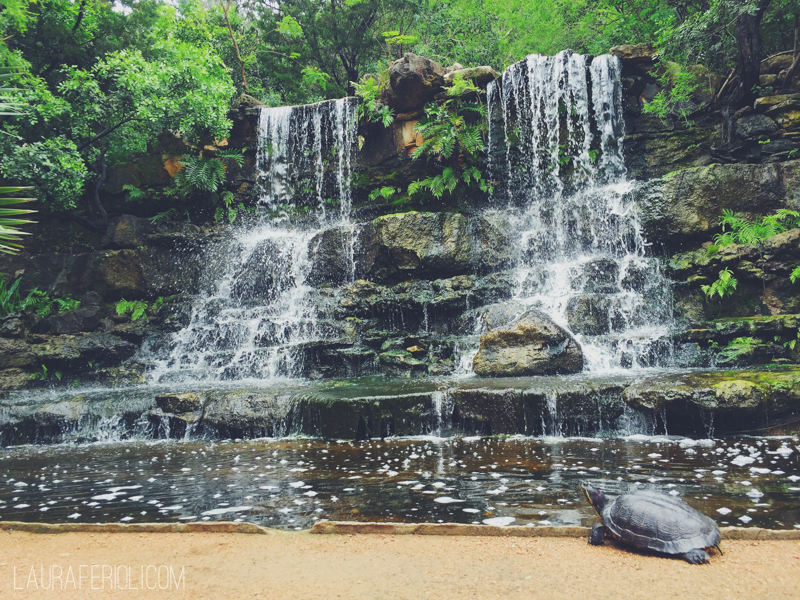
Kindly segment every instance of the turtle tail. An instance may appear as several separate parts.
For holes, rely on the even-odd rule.
[[[719,543],[718,543],[713,547],[715,547],[720,554],[720,555],[724,555],[723,550],[722,552],[721,547]]]

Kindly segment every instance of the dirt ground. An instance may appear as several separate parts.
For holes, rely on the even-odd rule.
[[[726,541],[723,546],[724,555],[714,554],[709,565],[693,566],[682,561],[624,551],[608,542],[603,547],[591,547],[584,539],[460,537],[397,535],[322,535],[277,532],[266,535],[218,533],[82,533],[40,534],[0,531],[0,598],[48,598],[69,599],[102,598],[281,599],[446,599],[541,598],[546,599],[715,598],[800,598],[800,541]]]

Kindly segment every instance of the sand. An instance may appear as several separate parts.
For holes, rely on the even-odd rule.
[[[585,598],[591,600],[603,598],[800,598],[800,541],[726,541],[723,546],[724,556],[714,554],[709,565],[693,566],[682,561],[626,551],[608,542],[602,547],[591,547],[584,539],[532,538],[451,537],[404,535],[316,535],[305,532],[275,532],[265,536],[230,533],[78,533],[46,534],[0,531],[0,598],[56,598],[60,599],[109,598],[273,599],[277,600],[343,598],[392,600],[399,599]],[[60,570],[63,575],[51,590],[41,588],[50,585],[50,573]],[[159,566],[163,589],[141,589],[143,585],[158,586]],[[36,582],[30,579],[33,565]],[[70,567],[74,581],[69,580]]]

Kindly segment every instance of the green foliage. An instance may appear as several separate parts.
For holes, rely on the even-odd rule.
[[[353,82],[354,89],[356,94],[361,100],[358,107],[358,117],[361,122],[374,122],[381,123],[384,127],[388,127],[394,120],[394,112],[382,98],[385,91],[388,79],[388,72],[386,78],[370,76],[366,77],[362,83]]]
[[[29,188],[10,186],[0,186],[0,208],[0,223],[0,253],[16,254],[22,246],[20,242],[22,236],[30,233],[19,230],[19,226],[33,223],[33,221],[17,218],[37,211],[7,207],[33,201],[33,198],[8,197],[9,194],[16,194]]]
[[[190,155],[183,155],[178,159],[182,167],[175,178],[175,185],[189,195],[197,191],[209,198],[214,209],[214,218],[217,222],[226,220],[232,223],[243,206],[241,203],[235,204],[232,192],[222,190],[226,181],[226,160],[231,160],[241,167],[244,159],[242,151],[237,150],[217,151],[216,156],[209,157]]]
[[[452,84],[447,90],[447,95],[451,97],[459,97],[469,93],[479,94],[480,90],[474,83],[472,80],[468,79],[465,80],[460,73],[456,73],[453,78]]]
[[[147,198],[147,191],[141,189],[134,185],[130,184],[124,184],[122,189],[128,193],[126,200],[126,202],[139,202]]]
[[[710,285],[705,285],[701,286],[701,290],[710,301],[716,293],[721,299],[727,295],[731,295],[735,290],[738,284],[738,280],[732,276],[733,274],[727,266],[725,269],[719,272],[719,278]]]
[[[63,138],[54,138],[13,147],[10,153],[5,155],[0,163],[0,172],[7,180],[22,182],[32,185],[38,198],[44,202],[44,206],[51,210],[74,209],[81,195],[87,175],[87,169],[73,142]]]
[[[467,185],[476,184],[483,192],[491,192],[491,186],[477,166],[479,156],[484,150],[483,133],[487,127],[485,107],[478,103],[464,103],[456,99],[451,99],[440,105],[433,104],[426,107],[425,116],[416,126],[416,130],[423,136],[423,143],[411,154],[414,161],[425,155],[443,168],[441,173],[431,177],[413,182],[408,186],[408,196],[412,197],[423,189],[427,190],[438,199],[446,193],[452,194],[461,182]]]
[[[369,195],[369,199],[373,201],[379,197],[383,197],[385,199],[389,199],[399,191],[396,188],[387,186],[381,188],[377,188],[371,191]]]
[[[326,91],[328,83],[331,78],[328,74],[322,71],[318,67],[315,66],[311,67],[307,67],[302,70],[302,82],[306,87],[311,88],[318,87],[324,92]]]
[[[723,232],[714,236],[714,243],[719,249],[732,244],[756,244],[762,240],[800,226],[800,212],[786,209],[779,209],[774,214],[761,217],[750,218],[738,213],[725,209],[719,219]]]
[[[154,315],[164,303],[164,297],[159,297],[156,301],[152,303],[142,300],[127,301],[123,298],[115,304],[115,308],[116,314],[122,316],[130,313],[131,321],[136,321],[148,315]]]
[[[0,317],[16,312],[27,311],[35,312],[41,317],[48,317],[52,312],[54,306],[58,306],[58,312],[62,313],[79,308],[81,301],[67,296],[60,298],[51,298],[48,293],[35,288],[23,297],[19,291],[20,279],[16,279],[9,285],[7,279],[0,279]]]
[[[667,120],[669,115],[673,114],[683,119],[688,123],[688,116],[697,108],[692,102],[692,96],[700,86],[697,76],[689,70],[681,68],[677,63],[671,62],[663,63],[663,72],[659,79],[663,89],[654,97],[652,101],[644,105],[643,113],[656,115],[663,121]]]
[[[29,380],[36,381],[36,380],[43,381],[47,380],[48,374],[48,369],[43,363],[41,366],[41,371],[35,372],[29,375]]]
[[[28,306],[30,295],[24,299],[20,296],[18,289],[20,283],[20,279],[16,279],[9,287],[7,280],[4,278],[0,280],[0,318],[11,313],[23,310]]]
[[[737,337],[729,342],[720,352],[720,357],[727,362],[733,361],[740,357],[743,354],[749,354],[759,343],[758,339],[751,337]]]
[[[53,313],[54,307],[58,307],[58,313],[63,313],[80,308],[80,300],[74,299],[69,296],[61,298],[53,298],[46,292],[37,289],[33,289],[23,303],[23,310],[31,310],[41,317],[46,317]]]
[[[795,283],[800,277],[800,265],[799,265],[795,267],[790,275],[790,279],[791,283]]]

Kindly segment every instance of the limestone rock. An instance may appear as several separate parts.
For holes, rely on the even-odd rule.
[[[252,393],[244,391],[235,391],[231,392],[217,392],[209,393],[206,400],[203,417],[203,424],[217,434],[240,437],[244,435],[261,434],[272,435],[276,425],[285,414],[284,405],[288,400],[281,397],[263,393]]]
[[[357,276],[380,282],[389,282],[412,278],[429,277],[439,278],[462,274],[494,271],[509,264],[513,256],[513,249],[503,217],[489,214],[469,219],[459,213],[431,213],[409,212],[387,215],[374,220],[371,224],[360,231],[357,245],[361,250],[357,262]]]
[[[159,409],[166,413],[172,413],[177,414],[191,412],[195,411],[201,408],[203,403],[203,396],[193,393],[174,393],[156,396],[156,404]]]
[[[612,259],[600,257],[586,262],[570,270],[571,285],[574,290],[583,291],[587,293],[602,294],[614,293],[619,291],[617,283],[619,276],[619,265]]]
[[[570,329],[575,333],[589,335],[601,335],[606,334],[611,330],[612,302],[609,296],[605,294],[587,294],[570,298],[567,305],[567,318]]]
[[[790,67],[793,61],[793,57],[791,53],[785,53],[769,57],[762,60],[760,67],[760,74],[779,74],[781,71]]]
[[[322,230],[310,240],[308,245],[311,268],[307,277],[307,283],[314,286],[318,286],[327,283],[337,285],[344,283],[349,277],[351,273],[351,252],[354,234],[351,227],[336,227]]]
[[[641,209],[642,221],[650,242],[680,243],[688,238],[705,239],[718,228],[718,218],[724,209],[751,214],[767,214],[780,206],[796,210],[800,205],[800,197],[796,192],[800,187],[800,161],[789,161],[777,164],[720,164],[680,170],[639,188],[633,193]]]
[[[736,121],[736,127],[737,133],[747,138],[756,137],[774,134],[779,128],[773,119],[761,114],[753,114],[741,118]]]
[[[147,240],[147,236],[151,233],[152,227],[148,219],[141,218],[130,215],[123,215],[110,222],[105,234],[100,242],[103,249],[112,249],[135,248],[146,245]]]
[[[438,93],[442,91],[445,73],[443,68],[438,64],[430,60],[407,52],[402,58],[393,62],[389,69],[389,77],[393,103],[396,113],[408,112],[420,109]]]
[[[610,48],[610,54],[617,57],[621,60],[625,61],[629,61],[633,63],[643,63],[648,64],[653,62],[656,52],[652,44],[640,44],[636,45],[621,45]]]
[[[535,310],[527,312],[515,322],[506,328],[493,330],[481,336],[480,349],[473,362],[473,369],[477,374],[485,376],[510,376],[539,375],[580,372],[583,367],[583,353],[577,341],[566,331],[551,320],[547,315]]]
[[[781,95],[765,96],[756,99],[754,105],[755,110],[763,112],[780,106],[794,105],[800,101],[800,94],[785,94]]]
[[[444,76],[445,85],[452,85],[457,75],[460,75],[463,80],[471,80],[479,88],[485,89],[490,83],[501,76],[490,66],[478,66],[480,67],[464,68],[448,71]]]

